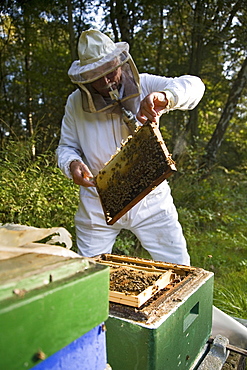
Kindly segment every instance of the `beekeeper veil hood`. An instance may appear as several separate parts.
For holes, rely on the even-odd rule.
[[[129,53],[129,45],[125,42],[114,43],[108,36],[95,29],[91,29],[81,33],[78,45],[78,52],[79,60],[74,61],[69,69],[68,74],[72,82],[78,85],[82,93],[82,102],[84,110],[90,112],[99,112],[116,109],[117,103],[112,98],[101,95],[94,87],[94,82],[107,75],[108,77],[112,73],[120,68],[120,73],[121,77],[117,86],[119,99],[124,106],[129,109],[133,103],[133,99],[140,95],[140,90],[139,75],[136,67]]]

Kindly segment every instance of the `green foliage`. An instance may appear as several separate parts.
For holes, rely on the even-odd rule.
[[[176,177],[171,180],[171,185],[174,198],[177,206],[180,219],[188,245],[192,265],[200,267],[214,272],[215,276],[215,305],[231,315],[238,317],[246,318],[246,292],[247,270],[246,262],[247,250],[247,216],[247,203],[246,194],[247,190],[246,173],[246,167],[240,172],[233,170],[229,171],[221,166],[215,168],[207,177],[202,177],[199,171],[193,174],[189,173]]]
[[[104,23],[103,28],[118,41],[131,41],[131,53],[140,72],[157,73],[168,76],[176,76],[189,73],[201,76],[206,86],[206,92],[198,108],[198,122],[190,122],[190,112],[176,111],[162,117],[161,131],[169,148],[173,148],[177,158],[179,173],[171,177],[170,183],[186,238],[193,265],[212,270],[215,274],[215,302],[218,307],[236,316],[246,318],[246,232],[247,227],[246,184],[247,156],[246,145],[246,86],[242,93],[218,153],[218,162],[210,174],[203,173],[200,167],[200,160],[224,109],[233,80],[241,66],[246,51],[246,2],[224,0],[220,2],[204,1],[181,2],[180,6],[175,2],[125,1],[124,6],[124,22],[120,23],[122,11],[114,2],[80,1],[43,1],[32,0],[24,2],[11,1],[0,6],[0,66],[1,84],[0,97],[2,103],[0,107],[0,158],[1,188],[0,223],[12,222],[41,227],[64,226],[71,232],[75,246],[74,217],[78,201],[78,187],[62,175],[55,163],[53,152],[59,136],[60,123],[67,95],[73,88],[67,75],[71,60],[71,52],[82,30]],[[114,252],[128,255],[148,257],[133,234],[125,230],[120,233],[114,246]],[[196,128],[192,145],[188,136],[188,121]],[[92,25],[96,7],[102,18]],[[72,6],[73,24],[69,24],[68,5]],[[34,161],[30,158],[33,144],[38,155]],[[34,134],[28,126],[31,117]]]
[[[206,175],[196,170],[196,159],[192,152],[187,158],[187,167],[181,168],[181,173],[170,178],[170,184],[179,215],[179,219],[186,237],[192,265],[214,272],[215,276],[214,304],[228,314],[246,319],[246,307],[247,303],[246,296],[247,268],[247,197],[246,167],[240,171],[233,170],[229,171],[221,166],[215,167],[213,171]],[[128,255],[147,256],[134,236],[130,234],[130,239],[123,238],[117,241],[117,252]],[[131,239],[131,243],[126,242]]]
[[[1,120],[0,133],[0,148],[4,147],[3,142],[6,136],[31,139],[32,133],[31,124],[35,130],[43,131],[42,145],[38,146],[38,150],[44,153],[49,147],[55,136],[59,136],[60,125],[64,110],[64,104],[69,93],[73,87],[67,75],[67,71],[71,62],[68,41],[67,27],[61,21],[58,25],[55,19],[48,21],[45,10],[49,13],[48,2],[45,9],[43,3],[32,0],[28,2],[24,2],[16,7],[15,2],[10,2],[11,6],[0,15],[0,60],[1,82],[0,96],[1,100],[0,113]],[[66,5],[61,3],[61,8]]]
[[[214,302],[217,307],[232,316],[246,319],[247,305],[247,297],[246,293],[247,279],[247,271],[246,260],[239,264],[238,269],[223,275],[222,275],[221,279],[217,279],[215,283],[214,294]],[[232,285],[224,283],[227,281],[228,283],[231,279]],[[245,263],[245,266],[242,265]]]
[[[0,195],[1,199],[0,212],[0,223],[14,223],[46,228],[58,226],[65,227],[72,235],[75,242],[74,222],[73,217],[78,205],[78,187],[73,184],[73,182],[67,179],[56,166],[55,161],[52,154],[48,153],[37,157],[35,161],[31,160],[29,144],[25,145],[20,143],[10,143],[2,154],[0,161],[1,177]]]
[[[132,232],[128,230],[122,229],[116,240],[115,244],[114,244],[112,253],[117,254],[135,257],[137,256],[143,258],[151,258],[148,252],[142,248],[140,242]]]
[[[132,255],[132,251],[136,251],[137,247],[138,240],[136,239],[135,235],[130,232],[130,231],[123,229],[118,236],[115,244],[113,248],[113,253],[116,254],[124,255],[128,256]]]
[[[181,172],[176,176],[172,176],[169,181],[187,242],[192,265],[213,271],[215,275],[215,305],[231,315],[246,318],[247,246],[247,231],[246,167],[240,172],[233,170],[229,171],[221,167],[217,167],[206,177],[196,170],[196,161],[192,152],[187,158],[187,166],[181,167]],[[0,213],[0,223],[16,223],[45,228],[61,226],[66,228],[73,236],[73,249],[76,250],[76,246],[74,226],[74,215],[76,211],[78,202],[78,187],[65,177],[56,166],[54,154],[48,152],[39,156],[33,161],[31,157],[31,143],[15,142],[10,142],[0,154],[0,165],[1,179],[0,194],[1,198]],[[139,241],[130,231],[122,230],[117,239],[112,253],[149,258],[148,254],[141,246]]]
[[[42,2],[32,0],[21,2],[10,1],[0,5],[0,69],[1,81],[0,98],[3,103],[0,107],[0,116],[5,122],[0,127],[0,148],[6,135],[26,138],[32,136],[28,120],[32,118],[32,125],[46,131],[42,145],[37,149],[45,152],[58,132],[66,98],[74,86],[70,83],[67,72],[71,62],[71,50],[76,54],[76,43],[82,30],[92,27],[99,27],[117,41],[129,41],[131,53],[140,72],[155,73],[172,77],[190,73],[200,76],[206,85],[206,91],[198,113],[198,121],[188,123],[189,118],[187,112],[174,112],[169,118],[170,131],[169,135],[173,140],[179,135],[181,130],[189,130],[193,127],[204,145],[210,138],[223,111],[232,82],[241,66],[246,51],[246,8],[244,2],[222,0],[219,8],[218,2],[206,1],[181,2],[180,6],[171,1],[150,3],[144,0],[114,2],[110,1],[62,1],[47,0]],[[237,133],[246,132],[244,115],[246,104],[246,91],[236,109],[235,117],[231,124],[232,138],[236,135],[234,149],[238,146],[241,139]],[[72,9],[72,20],[70,21],[68,8]]]

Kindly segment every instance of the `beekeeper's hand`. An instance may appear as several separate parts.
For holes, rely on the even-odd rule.
[[[158,118],[162,113],[162,112],[166,107],[168,103],[168,101],[164,92],[153,92],[148,95],[141,101],[140,106],[139,112],[137,113],[136,117],[143,125],[148,118],[151,122],[157,122]]]
[[[95,186],[95,182],[93,180],[93,176],[91,172],[85,164],[79,161],[72,161],[70,164],[70,170],[72,177],[73,180],[75,184],[84,186],[85,187],[90,187]]]

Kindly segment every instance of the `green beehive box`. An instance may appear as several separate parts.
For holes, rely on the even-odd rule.
[[[168,264],[160,262],[149,261],[153,267],[173,269],[183,275],[183,280],[159,293],[157,298],[152,300],[139,309],[113,303],[110,306],[110,315],[106,322],[107,332],[107,348],[108,362],[114,370],[124,370],[128,369],[143,370],[182,370],[191,369],[197,358],[202,352],[211,333],[212,323],[213,279],[213,273],[197,268]],[[145,260],[137,259],[132,261],[136,265],[145,265]]]
[[[102,266],[83,258],[68,258],[57,256],[31,253],[0,261],[0,316],[1,328],[0,351],[0,369],[13,370],[29,369],[36,365],[43,356],[47,357],[58,351],[106,320],[108,316],[109,276],[109,270],[108,266]]]

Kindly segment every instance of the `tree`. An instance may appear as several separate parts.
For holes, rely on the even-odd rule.
[[[75,46],[76,44],[75,39],[75,35],[73,19],[73,5],[71,0],[67,0],[68,21],[68,26],[70,42],[69,41],[71,55],[71,59],[72,61],[77,59],[76,47]]]
[[[191,49],[190,56],[189,73],[194,75],[201,76],[206,54],[211,55],[217,48],[217,52],[221,55],[221,50],[224,49],[224,44],[235,37],[233,20],[237,15],[237,13],[244,9],[243,1],[239,0],[229,3],[229,1],[217,1],[215,4],[209,1],[197,0],[192,8],[193,14],[193,24],[191,40]],[[197,108],[190,112],[190,118],[186,127],[186,131],[191,134],[192,143],[194,142],[194,138],[198,136],[198,108]]]
[[[65,102],[68,95],[74,88],[66,74],[73,59],[77,59],[76,45],[81,32],[92,26],[102,25],[101,30],[117,41],[127,41],[130,45],[130,51],[137,65],[139,71],[173,77],[185,74],[199,75],[206,84],[206,92],[198,108],[190,112],[175,111],[162,117],[161,128],[167,139],[181,151],[180,139],[181,135],[186,139],[188,148],[192,144],[195,150],[215,143],[212,136],[218,123],[221,127],[220,113],[231,114],[224,106],[227,102],[229,87],[240,69],[239,61],[246,51],[247,0],[186,1],[158,0],[154,3],[147,0],[108,0],[104,3],[100,0],[62,0],[58,2],[54,0],[9,0],[0,5],[1,15],[0,54],[1,100],[5,103],[0,106],[1,121],[0,130],[2,143],[10,137],[17,137],[22,140],[32,136],[39,153],[57,142]],[[235,109],[234,119],[237,124],[245,124],[239,118],[239,112],[246,109],[246,101],[242,99],[242,104],[231,105]],[[102,14],[102,22],[95,22],[95,14],[99,9]],[[228,133],[229,123],[224,131],[221,142]],[[236,100],[245,92],[244,87]],[[231,124],[231,132],[236,129]],[[229,114],[228,122],[232,121]]]
[[[50,146],[51,142],[58,137],[65,99],[71,89],[71,85],[67,75],[67,71],[71,61],[67,39],[68,32],[67,23],[62,21],[61,16],[64,12],[64,8],[52,8],[55,2],[47,0],[45,3],[34,0],[30,1],[10,2],[10,6],[1,15],[2,28],[1,39],[1,94],[5,102],[0,109],[2,120],[1,130],[4,140],[9,132],[10,138],[31,138],[39,152]]]
[[[243,90],[246,85],[247,79],[247,58],[245,58],[241,68],[236,78],[233,82],[232,86],[230,90],[228,98],[224,109],[213,134],[205,149],[206,153],[205,158],[207,166],[210,167],[211,164],[215,162],[217,153],[220,147],[224,137],[226,131],[234,114],[238,101],[242,94]]]

